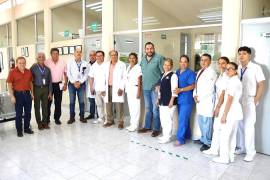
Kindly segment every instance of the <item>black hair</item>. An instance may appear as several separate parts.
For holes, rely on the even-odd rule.
[[[132,52],[128,55],[128,57],[133,56],[138,60],[138,57],[136,53]]]
[[[236,70],[237,72],[238,66],[235,62],[229,62],[228,65],[230,65],[234,66],[234,70]]]
[[[59,49],[57,48],[51,48],[50,52],[51,56],[54,51],[58,52],[59,55]]]
[[[151,42],[147,42],[146,44],[145,42],[145,47],[148,45],[152,45],[154,49],[154,44]]]
[[[201,57],[204,56],[208,57],[210,60],[212,59],[210,54],[206,53],[205,53],[201,55]]]
[[[181,55],[179,60],[182,58],[186,58],[188,63],[190,62],[189,57],[186,55]]]
[[[105,55],[104,51],[100,50],[96,51],[96,54],[99,53],[101,53],[104,57]]]
[[[218,62],[221,58],[223,60],[228,64],[230,61],[228,57],[224,56],[220,57],[218,60]]]
[[[250,48],[246,46],[243,46],[238,49],[238,53],[241,51],[245,51],[249,54],[251,54],[251,48]]]

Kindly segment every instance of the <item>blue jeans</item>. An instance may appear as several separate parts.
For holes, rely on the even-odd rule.
[[[26,91],[22,92],[15,91],[14,94],[16,101],[15,105],[16,117],[15,121],[17,132],[22,132],[22,116],[24,110],[24,130],[28,130],[30,127],[31,112],[32,106],[32,100],[31,96],[30,91],[24,92]]]
[[[154,91],[156,90],[144,90],[143,93],[144,93],[145,109],[145,121],[144,128],[147,129],[151,129],[152,121],[153,118],[153,126],[154,124],[153,130],[156,131],[160,131],[160,125],[159,110],[157,105],[156,104],[158,96],[157,92]]]
[[[73,84],[69,83],[68,86],[70,102],[70,117],[73,118],[75,117],[75,108],[76,94],[76,92],[78,97],[79,103],[79,104],[80,114],[79,112],[80,117],[84,117],[84,110],[85,102],[84,104],[85,91],[86,87],[85,83],[81,84],[80,88],[76,89]]]
[[[204,144],[208,146],[212,145],[211,144],[212,135],[213,127],[213,117],[205,117],[201,115],[198,115],[198,121],[202,136],[201,134],[201,136],[200,141]]]
[[[184,105],[178,104],[178,124],[177,139],[181,144],[185,144],[185,140],[188,139],[190,139],[191,135],[190,124],[190,119],[192,111],[193,104],[188,104]]]
[[[90,107],[90,112],[89,110],[90,114],[96,115],[95,114],[96,105],[95,102],[95,98],[87,98],[89,99]]]

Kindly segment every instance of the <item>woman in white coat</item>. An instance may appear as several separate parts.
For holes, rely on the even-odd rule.
[[[215,101],[214,119],[213,132],[212,141],[210,149],[203,151],[204,154],[213,155],[218,155],[219,147],[219,140],[221,124],[220,119],[222,114],[218,112],[220,111],[221,104],[223,101],[225,90],[227,83],[228,77],[225,71],[226,71],[226,66],[229,62],[229,59],[226,57],[220,57],[218,60],[218,65],[220,72],[218,78],[215,83],[215,96],[216,94]]]
[[[138,58],[136,53],[130,53],[128,57],[129,57],[129,65],[127,68],[125,75],[125,90],[127,94],[127,98],[128,102],[130,117],[130,126],[126,128],[127,130],[131,132],[135,131],[138,127],[139,126],[140,110],[141,85],[142,81],[142,76],[141,67],[137,64],[138,62]]]
[[[220,144],[219,149],[219,156],[213,159],[214,162],[222,163],[226,164],[230,162],[234,162],[234,153],[236,146],[236,137],[238,122],[243,119],[243,115],[242,108],[240,103],[240,99],[242,95],[242,84],[238,77],[237,72],[238,65],[234,62],[230,62],[226,67],[226,71],[228,78],[227,84],[225,89],[224,100],[221,104],[220,113],[221,118],[220,119],[221,126],[220,131],[220,136],[219,140]]]
[[[115,108],[116,106],[116,112],[118,112],[118,128],[123,130],[124,126],[124,92],[123,94],[124,88],[124,75],[126,68],[125,64],[119,60],[118,59],[118,52],[114,50],[113,50],[109,52],[110,60],[104,64],[105,77],[106,93],[104,100],[105,100],[106,106],[106,122],[103,127],[108,127],[114,124],[113,104]]]

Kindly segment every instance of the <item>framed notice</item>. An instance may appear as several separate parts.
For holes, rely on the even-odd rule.
[[[62,47],[63,49],[63,55],[68,55],[69,53],[69,47],[67,46]]]
[[[82,45],[76,45],[75,47],[75,51],[77,49],[80,49],[82,52]]]
[[[75,50],[75,46],[69,46],[69,54],[74,54]]]
[[[25,57],[29,57],[29,54],[28,47],[25,47],[24,50],[24,55]]]
[[[63,55],[63,48],[61,47],[56,48],[59,50],[59,55]]]
[[[0,52],[0,69],[3,70],[4,68],[3,58],[3,54],[4,53]]]

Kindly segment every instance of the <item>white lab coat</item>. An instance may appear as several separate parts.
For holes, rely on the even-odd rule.
[[[92,65],[89,63],[88,62],[87,70],[88,80],[87,78],[86,85],[86,94],[87,98],[95,98],[95,95],[91,94],[90,89],[89,79],[90,79],[89,75],[91,72],[90,73]]]
[[[197,78],[196,76],[197,81],[196,83],[196,87],[193,92],[193,97],[196,96],[198,97],[198,101],[199,101],[196,105],[197,110],[197,114],[206,117],[213,117],[213,114],[215,102],[215,83],[217,78],[217,74],[216,73],[211,66],[208,66],[200,76],[198,80],[198,74],[199,75],[202,69],[197,73]]]
[[[119,89],[124,90],[124,86],[125,82],[124,78],[126,67],[126,65],[121,61],[119,59],[115,65],[113,74],[113,78],[112,95],[112,102],[124,103],[124,94],[123,92],[122,96],[118,96],[117,92],[118,92]],[[107,61],[109,62],[105,62],[104,66],[105,74],[106,94],[104,98],[104,99],[107,104],[108,100],[108,95],[109,77],[109,73],[111,61]]]

